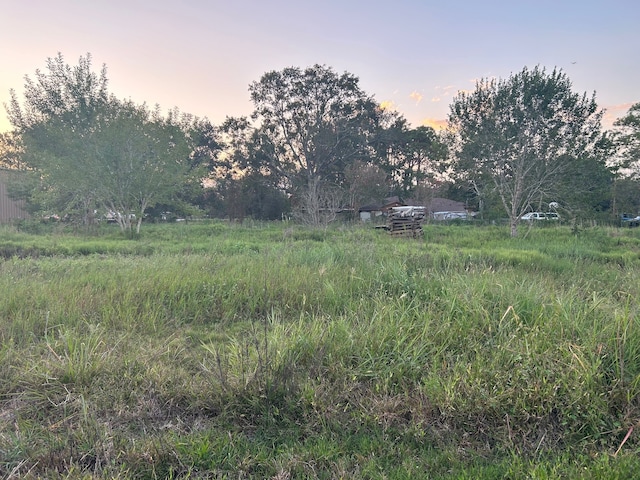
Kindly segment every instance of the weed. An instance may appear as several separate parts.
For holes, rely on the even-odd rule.
[[[640,241],[635,230],[580,229],[579,235],[567,228],[531,229],[524,238],[512,239],[503,227],[427,225],[423,241],[404,241],[364,227],[315,230],[276,224],[229,225],[219,221],[148,226],[139,239],[125,239],[116,232],[67,232],[60,228],[45,235],[7,228],[0,244],[0,363],[7,367],[0,370],[0,478],[551,478],[564,477],[629,478],[639,465],[640,331],[637,324],[639,291]]]

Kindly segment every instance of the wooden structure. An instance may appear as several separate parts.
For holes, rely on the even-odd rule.
[[[388,215],[387,228],[388,232],[393,236],[402,237],[417,238],[423,235],[422,225],[425,219],[426,211],[426,207],[415,207],[409,206],[407,207],[395,207],[391,208]]]

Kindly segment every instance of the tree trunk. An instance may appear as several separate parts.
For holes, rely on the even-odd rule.
[[[510,222],[510,227],[511,237],[514,238],[518,236],[518,232],[517,223],[516,219],[511,219]]]

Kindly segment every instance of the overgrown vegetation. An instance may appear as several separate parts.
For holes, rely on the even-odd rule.
[[[577,233],[563,227],[534,228],[514,240],[506,227],[426,226],[424,240],[394,239],[381,232],[361,227],[315,230],[276,224],[203,223],[150,225],[136,241],[107,232],[75,234],[60,229],[41,236],[3,228],[0,247],[0,478],[18,478],[631,478],[640,467],[637,425],[640,415],[640,332],[637,325],[640,284],[640,231],[633,229],[589,229]]]

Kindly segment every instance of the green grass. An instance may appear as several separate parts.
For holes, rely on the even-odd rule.
[[[629,229],[586,229],[577,234],[562,227],[532,229],[512,240],[505,228],[429,225],[422,240],[395,239],[372,229],[358,226],[319,230],[279,224],[196,223],[145,226],[139,239],[123,239],[115,228],[73,233],[56,226],[34,235],[5,226],[0,232],[0,440],[0,478],[632,478],[640,465],[640,432],[628,433],[640,420],[640,332],[638,324],[640,285],[640,231]]]

